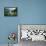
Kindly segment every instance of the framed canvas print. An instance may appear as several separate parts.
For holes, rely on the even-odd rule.
[[[17,34],[19,33],[13,32],[9,32],[7,39],[8,39],[8,46],[16,46],[16,45],[18,42],[18,35]]]
[[[37,25],[39,24],[35,25],[37,24],[33,25],[34,24],[30,25],[32,24],[21,24],[23,25],[20,24],[18,28],[18,29],[20,32],[20,42],[21,40],[25,40],[38,41],[46,41],[46,25]],[[20,28],[20,29],[19,30],[19,28]]]
[[[4,10],[4,16],[17,16],[17,7],[5,7]]]

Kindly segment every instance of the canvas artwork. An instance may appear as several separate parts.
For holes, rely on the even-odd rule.
[[[5,7],[4,10],[4,16],[17,16],[17,7]]]
[[[10,46],[14,45],[18,43],[18,36],[16,32],[11,32],[9,33],[7,39],[8,37],[8,46]]]
[[[20,33],[20,40],[25,40],[38,41],[46,41],[46,25],[19,25],[20,31],[19,29]]]

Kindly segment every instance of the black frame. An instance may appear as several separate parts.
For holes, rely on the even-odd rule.
[[[17,16],[18,10],[18,8],[16,7],[4,7],[4,16]],[[9,8],[14,8],[16,9],[12,11],[13,15],[8,14],[10,10]],[[16,13],[16,14],[15,15],[15,13]]]

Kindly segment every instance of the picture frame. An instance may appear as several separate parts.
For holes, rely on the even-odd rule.
[[[4,7],[4,16],[17,16],[17,7]]]
[[[36,41],[46,41],[46,24],[19,24],[18,27],[18,33],[20,33],[18,37],[19,37],[19,41],[23,40],[27,40]],[[26,31],[26,32],[25,33],[25,31]]]

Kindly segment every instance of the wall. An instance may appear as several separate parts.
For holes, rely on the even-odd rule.
[[[18,31],[17,28],[17,24],[20,22],[18,21],[19,19],[18,15],[17,17],[5,17],[4,14],[4,7],[16,7],[16,3],[15,0],[0,0],[0,44],[7,44],[8,42],[8,34],[11,32],[16,32],[16,35]],[[17,40],[16,38],[16,42],[19,42]]]
[[[21,6],[22,13],[21,11],[22,14],[21,15],[21,24],[46,24],[46,19],[45,21],[46,17],[46,0],[24,0],[26,1],[22,1]],[[23,4],[22,5],[22,3],[23,3]]]
[[[46,0],[0,0],[0,44],[3,43],[1,44],[5,43],[3,44],[8,43],[8,41],[7,37],[9,33],[9,32],[13,31],[11,32],[17,32],[18,31],[17,28],[17,24],[46,24]],[[18,7],[18,16],[16,17],[4,17],[4,7]]]

